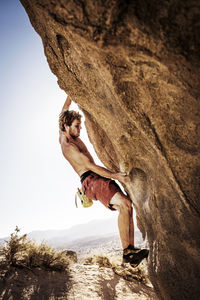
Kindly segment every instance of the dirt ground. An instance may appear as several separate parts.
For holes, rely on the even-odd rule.
[[[113,299],[118,300],[145,299],[157,299],[152,286],[147,283],[141,282],[135,279],[140,272],[140,270],[131,271],[127,269],[126,271],[120,265],[114,268],[103,267],[96,264],[89,265],[82,263],[75,263],[70,265],[68,270],[64,272],[50,271],[39,269],[30,270],[26,268],[17,268],[13,267],[8,270],[1,269],[0,284],[0,300],[83,300],[94,299],[99,300],[103,299],[108,300]]]

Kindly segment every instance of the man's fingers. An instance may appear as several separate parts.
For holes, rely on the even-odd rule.
[[[127,173],[125,172],[121,172],[119,173],[123,176],[127,176]]]

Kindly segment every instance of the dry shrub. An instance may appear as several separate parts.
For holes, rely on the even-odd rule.
[[[9,266],[10,265],[15,265],[16,263],[16,254],[19,253],[24,250],[24,246],[26,238],[26,235],[24,235],[20,237],[18,237],[18,234],[20,230],[16,225],[15,232],[11,234],[10,239],[9,241],[6,241],[6,245],[3,247],[2,252],[5,257],[5,259]]]
[[[147,279],[143,271],[140,267],[134,268],[129,265],[127,266],[122,265],[120,266],[115,266],[113,269],[114,272],[118,275],[122,277],[126,280],[128,281],[132,281],[136,280],[140,282],[147,283]]]
[[[37,245],[32,241],[27,243],[27,247],[23,254],[23,257],[25,261],[25,263],[29,268],[38,267],[42,267],[48,269],[55,270],[59,270],[61,271],[66,269],[70,262],[69,259],[64,251],[57,251],[53,248],[45,244]]]
[[[107,267],[112,268],[112,264],[111,264],[109,259],[105,256],[101,255],[93,255],[95,256],[85,258],[83,262],[83,264],[90,265],[99,265],[101,267]]]
[[[33,241],[29,241],[26,234],[20,237],[18,235],[19,231],[20,231],[18,227],[16,227],[15,232],[11,234],[9,241],[6,241],[6,245],[3,248],[3,253],[5,260],[4,262],[9,266],[13,266],[24,267],[31,269],[37,267],[43,268],[51,270],[57,270],[64,271],[70,263],[70,259],[66,255],[66,251],[56,251],[56,249],[45,244],[38,245]]]
[[[142,282],[146,284],[148,283],[148,279],[146,275],[145,266],[141,264],[139,267],[134,268],[129,265],[130,264],[122,264],[121,261],[122,260],[119,256],[114,259],[111,259],[111,260],[107,257],[100,254],[98,255],[94,255],[90,257],[88,257],[83,260],[83,264],[90,265],[98,265],[101,267],[105,267],[112,268],[113,272],[128,281],[133,281],[138,280],[136,281]]]

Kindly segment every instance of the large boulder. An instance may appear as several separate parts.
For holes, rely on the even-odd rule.
[[[80,0],[75,1],[53,0],[21,0],[29,16],[31,23],[42,39],[46,56],[52,72],[57,76],[59,85],[79,106],[85,115],[89,137],[100,159],[106,166],[114,171],[128,171],[132,177],[132,183],[125,187],[136,207],[138,225],[150,247],[149,272],[152,283],[161,299],[199,299],[200,293],[200,259],[199,255],[200,241],[200,206],[199,202],[200,186],[200,109],[199,101],[200,89],[199,81],[200,67],[200,2],[196,0],[188,1],[184,0],[152,1],[143,0],[127,1],[118,0],[110,1]]]

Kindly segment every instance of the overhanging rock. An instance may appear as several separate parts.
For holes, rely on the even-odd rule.
[[[80,0],[76,1],[52,0],[21,0],[29,16],[31,23],[42,39],[46,56],[52,72],[57,76],[59,86],[66,91],[85,113],[88,133],[99,157],[109,169],[130,172],[134,182],[124,188],[129,192],[137,212],[138,225],[149,244],[150,249],[149,266],[150,278],[161,299],[199,299],[200,291],[199,273],[200,269],[200,259],[199,255],[200,241],[199,199],[200,189],[200,109],[199,105],[200,43],[200,7],[199,1],[172,0],[166,1],[149,1],[145,0],[125,1],[98,1]]]

